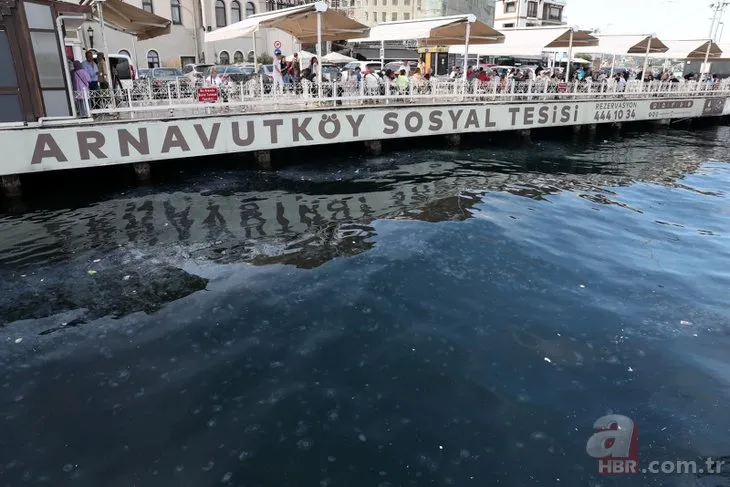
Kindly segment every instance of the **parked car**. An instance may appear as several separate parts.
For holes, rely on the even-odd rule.
[[[210,67],[215,66],[212,64],[199,63],[201,64],[187,64],[182,68],[182,72],[184,75],[192,80],[202,79],[207,71]]]
[[[244,67],[233,65],[219,65],[214,67],[221,79],[221,81],[225,83],[238,83],[245,82],[252,78],[254,71],[254,67]],[[206,72],[206,77],[210,71],[210,67]]]
[[[116,65],[117,75],[121,83],[123,89],[133,88],[133,80],[138,79],[134,67],[131,62],[131,60],[128,56],[120,54],[109,54],[108,57],[110,66]],[[98,58],[96,52],[94,52],[94,59]]]
[[[149,68],[145,68],[143,69],[139,69],[138,72],[138,79],[143,79],[147,78],[151,70]]]
[[[321,64],[322,75],[323,81],[334,82],[340,81],[341,77],[341,71],[339,66],[332,64]]]
[[[372,71],[379,72],[381,67],[380,62],[366,61],[359,61],[346,64],[343,68],[340,76],[340,80],[344,82],[352,79],[356,68],[360,68],[361,72]]]
[[[403,61],[394,61],[385,64],[384,69],[385,70],[389,69],[394,72],[399,72],[403,64]],[[411,73],[418,67],[418,63],[414,61],[408,61],[408,65]]]
[[[173,97],[184,96],[192,89],[192,83],[190,79],[184,76],[182,70],[175,68],[164,67],[162,68],[153,68],[147,76],[153,91],[155,98],[166,98],[169,92]]]

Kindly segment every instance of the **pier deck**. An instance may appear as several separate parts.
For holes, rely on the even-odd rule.
[[[252,152],[263,153],[280,148],[362,141],[369,144],[383,139],[517,130],[653,120],[659,121],[728,115],[730,111],[730,87],[727,83],[712,85],[701,83],[631,83],[620,93],[616,86],[604,83],[565,85],[518,83],[505,86],[435,82],[399,92],[388,87],[369,90],[366,85],[354,89],[334,84],[323,87],[302,86],[276,94],[242,85],[234,90],[219,90],[218,102],[206,103],[167,88],[167,99],[154,92],[134,93],[130,90],[106,106],[90,99],[92,118],[47,120],[34,124],[0,127],[0,140],[5,154],[0,169],[1,177],[44,171],[146,162],[225,153]]]

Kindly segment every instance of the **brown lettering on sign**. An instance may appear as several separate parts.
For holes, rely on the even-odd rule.
[[[430,132],[431,131],[437,131],[441,130],[443,126],[443,122],[441,118],[443,112],[440,110],[435,110],[429,113],[429,120],[430,124],[428,128]]]
[[[300,142],[300,136],[309,141],[314,140],[307,130],[307,127],[313,118],[307,117],[301,121],[297,118],[292,118],[292,128],[293,138],[294,142]]]
[[[399,125],[397,121],[398,115],[396,112],[389,112],[384,115],[383,122],[385,126],[383,133],[387,135],[391,135],[395,134],[398,130]]]
[[[407,114],[405,118],[404,124],[407,131],[413,133],[418,132],[422,127],[423,123],[423,119],[419,112],[412,111]]]
[[[534,122],[534,116],[535,108],[533,107],[525,107],[523,115],[523,124],[526,125],[532,125]]]
[[[101,151],[101,147],[105,144],[105,138],[101,132],[95,131],[81,131],[77,133],[77,141],[81,160],[89,160],[92,153],[96,159],[104,159],[108,157]]]
[[[570,121],[570,106],[566,105],[567,106],[563,106],[560,112],[561,114],[560,122],[563,123]]]
[[[512,107],[508,109],[508,110],[512,117],[511,120],[511,124],[512,126],[516,125],[516,119],[518,112],[519,114],[520,108],[518,107]]]
[[[491,109],[487,108],[485,112],[485,122],[484,127],[487,128],[496,127],[496,122],[492,122],[491,119]]]
[[[452,122],[452,127],[455,131],[458,127],[458,122],[463,112],[463,110],[453,111],[454,110],[449,110],[448,112]]]
[[[168,126],[162,146],[161,153],[169,153],[171,149],[175,147],[180,148],[182,151],[187,152],[191,150],[179,127],[174,125]]]
[[[476,128],[478,129],[479,128],[478,117],[476,111],[477,110],[471,109],[468,114],[467,117],[465,124],[464,129],[469,129],[472,125]]]
[[[126,157],[130,156],[130,145],[141,155],[149,155],[150,151],[149,146],[148,133],[146,128],[138,128],[138,138],[135,138],[127,129],[119,129],[117,132],[120,151],[121,156]]]
[[[547,106],[542,106],[538,111],[538,118],[537,123],[540,124],[544,124],[548,122],[549,120],[549,107]]]
[[[195,124],[194,127],[197,134],[202,144],[205,149],[211,149],[215,148],[215,144],[218,136],[221,123],[214,123],[211,129],[210,135],[206,134],[201,124]]]
[[[341,124],[337,117],[337,114],[333,114],[329,115],[323,114],[320,121],[318,125],[318,130],[321,137],[328,140],[336,138],[339,134],[341,129]]]
[[[360,115],[356,119],[348,114],[346,118],[350,124],[352,129],[353,137],[359,137],[359,129],[361,124],[365,117],[364,113]]]
[[[60,148],[51,134],[41,133],[37,137],[31,161],[31,164],[39,164],[46,158],[55,158],[57,162],[68,162],[67,158]]]
[[[233,141],[237,146],[242,147],[248,146],[252,144],[254,140],[254,126],[253,121],[246,121],[246,138],[244,139],[241,138],[240,133],[239,122],[232,122],[232,129]]]
[[[267,120],[263,121],[263,125],[270,128],[270,140],[272,144],[278,143],[278,127],[283,125],[283,120],[279,119],[272,120]]]

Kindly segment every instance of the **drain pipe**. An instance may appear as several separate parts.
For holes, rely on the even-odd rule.
[[[55,20],[56,22],[56,29],[59,40],[61,51],[64,55],[64,74],[67,85],[67,92],[71,108],[72,116],[59,116],[41,117],[37,120],[40,126],[44,121],[65,120],[73,120],[77,119],[77,114],[73,90],[73,84],[65,55],[65,48],[62,23],[64,18],[78,20],[87,20],[85,16],[57,16]]]

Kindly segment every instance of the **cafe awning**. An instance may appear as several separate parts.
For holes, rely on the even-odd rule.
[[[581,47],[594,46],[598,45],[598,39],[589,32],[574,30],[564,27],[540,27],[524,29],[506,29],[501,31],[504,36],[504,43],[470,46],[469,53],[487,56],[512,56],[541,57],[543,52],[552,52],[566,50],[571,46],[571,31],[572,33],[572,49]],[[449,53],[464,54],[464,45],[455,45],[449,48]]]
[[[103,9],[103,14],[104,24],[112,29],[134,35],[140,40],[144,40],[153,38],[170,33],[171,20],[165,18],[151,13],[120,0],[81,0],[80,5],[91,5],[96,4]],[[93,12],[94,19],[98,19],[98,9]]]
[[[213,42],[250,36],[261,28],[274,28],[279,29],[293,36],[303,43],[312,43],[318,41],[317,28],[317,16],[321,15],[321,41],[328,41],[340,40],[351,37],[367,35],[369,28],[363,24],[351,19],[339,12],[328,8],[327,4],[321,0],[317,2],[250,16],[241,21],[205,34],[205,42]]]
[[[722,49],[714,42],[706,39],[704,40],[672,40],[664,41],[669,49],[664,53],[655,55],[652,57],[672,59],[680,59],[684,60],[691,59],[699,60],[721,58],[723,54]]]
[[[597,35],[598,43],[596,46],[588,47],[581,46],[573,49],[573,53],[607,54],[605,55],[627,55],[631,54],[642,55],[647,55],[647,47],[650,54],[664,53],[669,50],[669,47],[659,39],[650,35]]]
[[[504,35],[486,24],[477,21],[475,16],[471,14],[463,14],[463,15],[390,22],[379,24],[371,28],[368,38],[349,38],[350,42],[375,42],[406,40],[417,40],[419,45],[442,46],[465,43],[467,35],[469,36],[469,44],[486,44],[499,43],[504,40]],[[467,26],[469,26],[469,31],[467,34]]]

